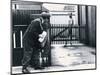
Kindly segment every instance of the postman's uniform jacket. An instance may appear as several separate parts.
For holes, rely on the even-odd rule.
[[[26,66],[29,65],[32,55],[33,51],[34,52],[36,57],[34,57],[38,60],[37,58],[40,58],[38,56],[38,52],[40,48],[40,44],[38,40],[39,38],[39,34],[43,33],[42,32],[41,28],[40,27],[40,21],[41,21],[38,17],[38,19],[33,20],[29,26],[28,27],[26,31],[23,36],[23,44],[24,50],[24,54],[22,62],[22,65]],[[38,61],[35,63],[33,64],[38,66],[39,63]]]

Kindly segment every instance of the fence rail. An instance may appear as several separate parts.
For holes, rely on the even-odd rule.
[[[23,43],[22,39],[23,35],[26,30],[28,26],[26,25],[14,25],[13,28],[13,34],[12,32],[13,39],[12,37],[13,43],[12,41],[13,48],[23,48],[23,44],[22,41]]]

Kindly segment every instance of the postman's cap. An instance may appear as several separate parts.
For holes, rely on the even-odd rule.
[[[42,12],[41,15],[43,17],[50,17],[50,13]]]

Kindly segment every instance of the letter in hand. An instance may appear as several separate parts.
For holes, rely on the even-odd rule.
[[[47,32],[45,31],[43,31],[42,34],[39,34],[39,39],[38,40],[39,42],[43,42],[47,34]]]

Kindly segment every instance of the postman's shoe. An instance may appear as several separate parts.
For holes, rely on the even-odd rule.
[[[22,73],[25,74],[30,74],[30,71],[26,68],[22,68]]]

